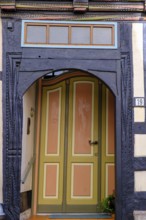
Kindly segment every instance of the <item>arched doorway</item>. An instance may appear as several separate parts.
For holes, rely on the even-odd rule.
[[[75,50],[71,49],[42,49],[44,50],[27,48],[19,52],[14,52],[6,51],[6,58],[7,62],[4,62],[3,87],[3,130],[4,128],[3,137],[3,187],[4,209],[7,218],[12,219],[19,219],[20,211],[20,185],[21,177],[20,173],[21,169],[22,141],[22,99],[23,95],[29,87],[41,77],[56,70],[69,69],[83,70],[92,74],[103,82],[113,92],[115,99],[116,129],[116,162],[116,219],[121,220],[128,217],[126,215],[131,215],[134,209],[133,198],[133,186],[134,182],[133,173],[134,169],[133,164],[133,160],[131,160],[131,155],[133,155],[133,134],[132,119],[133,115],[132,100],[132,81],[131,58],[131,41],[125,41],[127,46],[123,45],[116,50],[93,50],[79,49]],[[121,30],[124,29],[121,33],[122,39],[126,39],[123,33],[127,33],[130,38],[130,25],[124,25],[120,24]]]
[[[99,202],[113,192],[115,188],[115,160],[114,156],[115,152],[115,103],[114,96],[110,90],[98,79],[94,76],[86,72],[74,70],[71,71],[49,74],[41,79],[39,84],[38,103],[38,120],[40,123],[37,135],[40,137],[37,144],[39,147],[36,151],[37,158],[35,171],[36,175],[34,185],[34,205],[36,212],[40,213],[55,212],[95,212],[99,211],[98,206]]]

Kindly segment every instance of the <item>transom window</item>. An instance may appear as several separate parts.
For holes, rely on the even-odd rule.
[[[92,22],[94,23],[84,22],[58,22],[60,23],[52,22],[46,22],[34,21],[36,22],[30,21],[23,21],[22,26],[22,46],[51,47],[71,47],[75,48],[80,47],[86,48],[87,47],[94,47],[96,48],[101,47],[112,48],[116,48],[117,44],[117,38],[116,23],[108,22],[110,23],[100,23]]]

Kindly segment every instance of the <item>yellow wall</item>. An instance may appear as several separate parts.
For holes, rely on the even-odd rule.
[[[133,96],[136,97],[144,97],[144,72],[143,53],[143,24],[141,23],[133,23],[132,26],[132,38],[133,56]],[[145,122],[145,108],[143,107],[135,107],[134,110],[134,122]]]

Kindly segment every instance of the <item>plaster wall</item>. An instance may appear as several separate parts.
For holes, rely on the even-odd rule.
[[[32,85],[24,95],[23,98],[23,126],[22,145],[22,157],[21,176],[21,192],[23,192],[28,191],[32,189],[32,168],[33,158],[34,140],[34,136],[35,110],[35,85]],[[30,166],[31,166],[30,170],[26,179],[23,184],[22,182],[25,178],[25,176],[28,171]],[[27,134],[28,125],[28,121],[30,118],[29,134]]]
[[[146,171],[136,171],[134,172],[135,186],[135,191],[138,192],[142,192],[146,191]]]
[[[133,23],[132,26],[132,39],[133,57],[133,96],[136,97],[144,97],[144,72],[143,53],[143,24],[139,23]],[[135,107],[134,110],[134,122],[145,122],[145,108],[143,107]]]
[[[143,43],[143,24],[138,23],[132,25],[132,32],[133,36],[132,40],[133,50],[133,97],[145,97],[144,86],[144,72]],[[145,157],[146,155],[146,148],[145,144],[146,140],[146,134],[135,134],[134,137],[134,156],[137,157]],[[136,171],[134,175],[135,179],[134,184],[134,190],[137,192],[146,191],[145,182],[146,184],[146,171]],[[134,110],[134,122],[145,122],[145,108],[143,107],[135,107]]]
[[[134,144],[134,156],[137,157],[146,157],[146,143],[145,145],[146,141],[146,134],[135,134],[135,136],[134,141],[135,139]]]
[[[4,202],[3,201],[2,187],[3,183],[3,178],[2,171],[3,173],[2,158],[2,148],[3,144],[2,135],[2,126],[3,128],[2,119],[2,81],[0,81],[0,203]],[[2,26],[1,15],[1,11],[0,13],[0,73],[2,70]]]

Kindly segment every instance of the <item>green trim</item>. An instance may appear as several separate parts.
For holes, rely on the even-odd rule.
[[[98,204],[101,200],[101,189],[102,181],[101,183],[102,171],[101,169],[102,165],[101,167],[102,159],[102,85],[100,81],[99,84],[99,91],[98,106],[98,129],[99,127],[98,132],[98,138],[99,154],[99,161],[98,176],[99,181],[100,179],[98,186],[98,191],[99,193]]]
[[[93,213],[98,212],[97,205],[66,205],[66,209],[65,213],[72,213],[76,212],[81,213]],[[62,205],[38,205],[37,209],[39,213],[52,213],[52,212],[56,213],[61,212],[59,213],[63,212],[62,209]]]
[[[40,213],[49,213],[54,212],[58,213],[62,212],[62,205],[38,205],[37,208],[37,212]]]
[[[106,188],[105,179],[105,169],[104,164],[105,166],[105,160],[104,156],[105,154],[106,138],[106,97],[105,88],[106,90],[105,86],[102,86],[102,139],[101,143],[102,141],[101,156],[101,199],[102,201],[105,197],[105,186]]]
[[[108,96],[108,92],[111,92],[105,87],[107,86],[103,85],[102,92],[102,147],[103,145],[102,150],[102,154],[101,158],[102,164],[101,162],[102,169],[101,167],[102,172],[101,183],[101,200],[103,200],[106,196],[106,164],[109,163],[114,164],[115,162],[115,158],[114,154],[113,156],[107,156],[106,153],[106,147],[107,131],[107,118],[106,111],[108,110],[107,101]]]
[[[64,171],[63,176],[64,180],[63,185],[63,202],[62,206],[63,212],[66,212],[66,198],[67,180],[66,182],[67,178],[67,163],[68,147],[68,128],[69,124],[68,126],[69,120],[68,116],[69,114],[69,85],[70,81],[68,80],[64,81],[66,82],[66,92],[65,97],[66,95],[65,100],[66,98],[65,103],[66,103],[65,106],[65,125],[64,140],[64,147],[65,145],[64,150]]]

